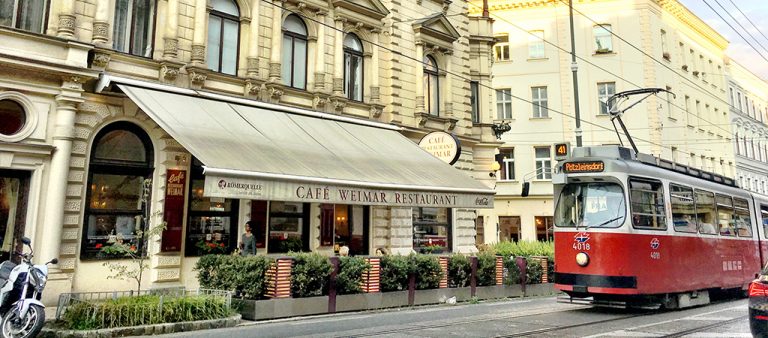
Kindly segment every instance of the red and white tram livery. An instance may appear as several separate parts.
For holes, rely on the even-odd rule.
[[[553,177],[555,201],[555,286],[570,296],[571,300],[588,299],[594,303],[656,304],[669,308],[678,308],[709,303],[709,292],[729,289],[744,290],[759,272],[767,254],[765,238],[768,224],[768,199],[738,188],[732,179],[674,163],[618,146],[574,148],[572,156],[559,163]]]

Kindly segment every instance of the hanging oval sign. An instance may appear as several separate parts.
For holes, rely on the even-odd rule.
[[[444,132],[436,131],[427,134],[419,141],[419,146],[436,157],[451,165],[457,161],[461,152],[461,145],[459,140],[455,135]]]

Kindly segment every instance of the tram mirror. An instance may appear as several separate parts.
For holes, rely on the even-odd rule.
[[[521,197],[527,197],[529,194],[530,186],[530,182],[523,182],[522,188]]]

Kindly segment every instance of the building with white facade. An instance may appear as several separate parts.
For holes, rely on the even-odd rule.
[[[346,244],[353,255],[371,254],[379,247],[398,254],[414,251],[474,252],[476,210],[492,206],[490,167],[498,143],[491,131],[492,116],[480,112],[492,105],[490,74],[492,32],[490,18],[450,15],[467,12],[467,1],[427,0],[416,3],[384,0],[282,1],[236,0],[87,0],[31,1],[11,0],[0,8],[0,232],[5,256],[23,235],[31,238],[39,261],[60,257],[48,281],[47,297],[54,300],[60,292],[129,289],[130,282],[108,280],[104,262],[118,260],[103,249],[116,243],[154,253],[146,278],[149,287],[197,285],[193,266],[200,254],[229,253],[239,247],[246,222],[250,222],[258,254],[316,250],[330,255]],[[415,145],[423,136],[435,130],[452,134],[459,160],[451,166],[436,159]],[[139,228],[166,223],[163,234],[144,243],[133,237]]]
[[[731,177],[734,173],[733,131],[727,126],[730,122],[724,56],[728,41],[676,0],[602,0],[598,1],[574,1],[574,27],[578,72],[579,105],[584,146],[619,143],[604,102],[611,94],[639,88],[661,88],[671,91],[650,97],[627,112],[623,118],[640,151]],[[529,1],[490,0],[489,5],[496,38],[493,86],[496,91],[496,121],[508,121],[512,130],[503,135],[498,158],[501,168],[497,175],[495,213],[486,220],[485,232],[498,234],[497,238],[486,236],[486,243],[498,240],[542,240],[551,237],[553,206],[551,174],[554,158],[552,144],[567,141],[576,146],[574,94],[571,68],[569,14],[568,1],[548,0]],[[522,182],[531,182],[530,197],[520,198]],[[481,1],[474,1],[469,12],[480,13]]]

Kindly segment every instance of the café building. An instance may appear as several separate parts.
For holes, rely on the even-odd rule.
[[[153,285],[196,285],[196,274],[192,270],[197,257],[207,254],[230,254],[239,248],[246,221],[251,223],[258,254],[278,255],[306,250],[334,255],[342,245],[349,247],[351,255],[370,255],[380,247],[392,254],[466,252],[475,251],[474,227],[478,209],[492,208],[494,190],[424,150],[402,133],[402,127],[381,123],[121,77],[101,74],[94,92],[123,101],[121,116],[104,116],[97,122],[89,157],[79,272],[103,274],[104,247],[118,240],[140,247],[134,235],[139,227],[165,225],[162,235],[151,240],[148,249],[154,252],[150,272]],[[81,279],[74,284],[76,289],[107,287],[96,279]],[[90,105],[81,103],[80,110],[88,110]],[[147,216],[147,224],[142,224],[142,216]]]

